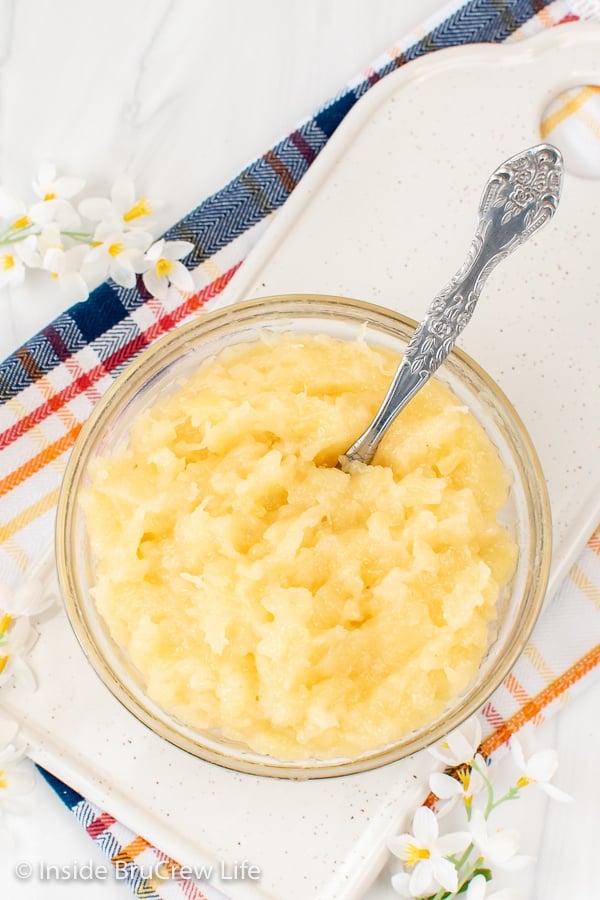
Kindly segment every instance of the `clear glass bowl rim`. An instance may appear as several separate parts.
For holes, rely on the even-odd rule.
[[[140,699],[125,678],[116,673],[100,649],[97,640],[98,622],[90,619],[78,577],[76,562],[76,541],[77,495],[89,461],[106,427],[125,403],[153,376],[200,342],[224,330],[257,329],[281,320],[314,319],[346,320],[356,326],[365,324],[406,341],[416,326],[415,321],[386,307],[344,297],[308,293],[275,295],[232,304],[201,315],[178,327],[148,347],[120,373],[85,421],[66,465],[58,500],[55,536],[55,546],[58,581],[69,621],[83,652],[105,686],[126,709],[161,738],[202,759],[243,773],[298,779],[330,777],[366,771],[401,759],[440,739],[479,709],[506,677],[526,645],[542,607],[550,569],[551,543],[551,511],[545,481],[535,448],[516,410],[494,380],[472,358],[456,347],[447,362],[456,361],[493,396],[497,410],[518,439],[526,485],[530,487],[527,504],[533,545],[528,549],[532,571],[520,607],[520,621],[503,656],[496,661],[486,681],[440,719],[397,742],[353,759],[293,761],[280,761],[211,739],[203,744],[203,736],[162,715]]]

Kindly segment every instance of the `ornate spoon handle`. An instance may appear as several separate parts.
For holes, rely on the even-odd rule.
[[[550,144],[540,144],[508,159],[489,178],[480,201],[478,225],[466,261],[444,289],[434,298],[424,318],[415,330],[380,408],[368,428],[340,458],[339,465],[343,468],[351,461],[370,463],[381,439],[398,414],[443,362],[451,351],[459,335],[470,320],[484,284],[492,269],[550,219],[557,208],[562,184],[563,165],[560,152]]]

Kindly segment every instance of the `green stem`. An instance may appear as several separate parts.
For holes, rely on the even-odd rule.
[[[478,773],[484,781],[487,795],[487,802],[484,813],[486,821],[493,811],[503,803],[517,798],[520,791],[519,785],[515,785],[507,790],[506,793],[496,800],[494,798],[494,794],[493,787],[486,773],[474,762],[473,767]]]
[[[93,240],[93,235],[90,233],[79,232],[69,231],[65,231],[60,233],[70,238],[76,240],[88,243]]]
[[[511,787],[507,792],[489,806],[489,814],[486,807],[486,817],[503,803],[512,800],[517,799],[519,795],[520,789],[517,785]]]
[[[465,865],[471,853],[474,848],[474,844],[471,842],[467,847],[463,853],[462,857],[456,862],[456,867],[459,872],[461,868]]]
[[[479,774],[483,781],[485,786],[487,797],[487,801],[484,813],[484,818],[487,820],[491,812],[494,808],[494,793],[492,784],[485,771],[482,771],[480,767],[474,762],[472,768]],[[467,818],[471,818],[469,814]]]
[[[484,862],[484,857],[479,856],[469,866],[466,872],[461,876],[456,894],[458,895],[465,887],[472,877],[474,873]],[[474,846],[472,843],[467,849],[464,855],[468,858]],[[467,859],[463,857],[465,863]]]
[[[442,888],[440,888],[440,889],[434,896],[429,899],[432,900],[443,900],[443,898],[448,898],[452,896]]]
[[[482,857],[478,857],[476,861],[470,865],[467,871],[460,877],[460,871],[468,860],[471,853],[474,848],[474,844],[470,843],[459,860],[454,863],[459,874],[459,884],[456,892],[449,892],[444,888],[440,888],[436,894],[427,900],[449,900],[456,897],[468,882],[480,861],[484,861]]]
[[[0,236],[0,246],[13,244],[24,240],[32,234],[40,234],[40,231],[34,232],[31,231],[32,226],[27,226],[27,228],[21,229],[17,232],[12,232],[12,229],[9,229]]]

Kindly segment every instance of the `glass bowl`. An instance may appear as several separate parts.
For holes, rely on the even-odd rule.
[[[498,621],[477,675],[465,692],[449,705],[442,715],[390,745],[376,748],[355,758],[285,761],[255,753],[246,746],[185,726],[156,705],[146,694],[143,680],[121,649],[114,643],[92,600],[93,563],[79,496],[89,482],[89,464],[97,455],[106,455],[126,440],[132,419],[208,358],[233,344],[254,341],[266,332],[326,333],[336,338],[351,340],[360,334],[369,344],[386,346],[401,353],[414,330],[415,322],[390,310],[346,298],[315,295],[284,295],[236,304],[199,317],[162,338],[127,367],[103,397],[82,430],[67,466],[58,503],[56,531],[56,554],[59,582],[70,622],[88,660],[111,693],[157,736],[203,759],[241,772],[288,778],[317,778],[361,772],[398,760],[438,740],[476,711],[503,680],[524,648],[543,603],[550,565],[551,529],[548,495],[536,452],[514,408],[492,379],[462,351],[455,350],[435,376],[447,383],[485,429],[513,477],[508,500],[501,514],[502,523],[508,527],[519,551],[515,575],[500,597]]]

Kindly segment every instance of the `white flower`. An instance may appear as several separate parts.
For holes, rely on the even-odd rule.
[[[461,728],[457,728],[435,744],[428,748],[429,752],[437,759],[441,761],[447,766],[452,768],[466,764],[471,764],[481,742],[482,734],[479,719],[474,715],[463,724]]]
[[[394,889],[401,891],[407,887],[411,895],[417,897],[437,892],[439,887],[452,892],[458,888],[458,875],[455,865],[448,857],[456,853],[462,853],[471,842],[471,835],[467,832],[455,832],[440,836],[436,816],[429,808],[422,806],[416,810],[413,820],[413,833],[406,833],[389,838],[388,845],[391,852],[399,858],[410,871],[409,878],[395,878]]]
[[[555,773],[558,766],[558,756],[555,750],[551,749],[542,750],[534,753],[526,759],[519,739],[513,736],[510,742],[510,747],[513,758],[521,775],[517,782],[517,786],[521,788],[533,783],[554,799],[564,802],[572,802],[573,798],[565,792],[554,786],[550,781]]]
[[[81,178],[65,176],[58,177],[54,165],[48,163],[43,163],[38,170],[38,176],[33,182],[33,188],[40,201],[32,206],[29,212],[30,219],[37,224],[43,226],[55,221],[63,229],[69,229],[77,227],[81,221],[79,216],[69,200],[83,188],[85,182]]]
[[[18,245],[10,244],[0,248],[0,287],[7,285],[13,285],[22,283],[25,277],[25,266],[18,249]]]
[[[117,283],[125,287],[134,287],[136,280],[136,273],[141,272],[144,267],[144,252],[152,242],[152,235],[139,229],[126,231],[110,222],[102,222],[97,226],[94,236],[92,249],[87,253],[84,262],[84,270],[87,281],[93,280],[99,282],[109,276]]]
[[[144,196],[136,197],[133,179],[126,175],[121,175],[116,179],[111,190],[111,199],[105,198],[85,198],[79,205],[79,213],[92,221],[102,221],[121,230],[134,228],[141,224],[145,225],[148,218],[152,213],[152,208]],[[141,218],[144,222],[140,223]]]
[[[0,718],[0,813],[8,812],[13,813],[21,811],[20,796],[33,788],[35,782],[33,768],[30,762],[26,760],[24,750],[17,748],[13,742],[17,734],[18,728],[17,723],[11,720]]]
[[[457,767],[453,776],[443,773],[432,773],[429,780],[430,789],[439,799],[449,801],[440,811],[444,813],[449,811],[459,798],[461,797],[469,815],[473,798],[484,790],[486,783],[480,772],[486,771],[486,762],[480,754],[476,754],[471,765]]]
[[[513,900],[515,895],[511,891],[504,889],[488,893],[489,884],[484,875],[478,874],[470,881],[465,896],[465,900],[493,900]]]
[[[169,285],[172,284],[181,291],[191,292],[194,286],[191,274],[179,260],[185,257],[190,253],[194,246],[190,241],[175,241],[167,242],[162,238],[151,246],[145,255],[146,269],[142,277],[147,290],[157,298],[163,300],[167,298]]]
[[[33,224],[28,215],[28,211],[23,201],[13,195],[0,185],[0,217],[6,221],[3,224],[5,230],[14,232],[17,235]]]
[[[14,678],[17,682],[33,690],[36,686],[35,679],[31,670],[24,657],[28,655],[39,635],[26,615],[15,619],[7,613],[0,618],[0,685],[9,682]]]
[[[411,875],[406,872],[401,872],[393,875],[391,879],[391,883],[392,887],[401,897],[414,898],[416,895],[411,892],[410,885]],[[436,887],[433,883],[428,892],[428,893],[432,894],[436,892]]]
[[[42,261],[42,265],[59,283],[61,289],[68,303],[74,303],[86,298],[89,293],[89,288],[81,273],[81,269],[88,247],[79,245],[66,250],[59,247],[51,247],[45,251]]]
[[[38,633],[30,620],[40,615],[49,609],[56,601],[54,590],[39,577],[26,577],[13,590],[0,582],[0,685],[13,679],[31,689],[35,689],[36,685],[33,673],[25,658],[29,653],[37,641]]]
[[[0,582],[0,610],[12,617],[24,616],[29,617],[36,616],[48,609],[54,602],[54,597],[45,590],[43,582],[39,578],[31,577],[26,577],[12,590]]]
[[[488,830],[488,824],[482,811],[476,808],[472,814],[469,824],[472,836],[473,842],[485,860],[486,864],[495,865],[507,871],[519,871],[532,861],[532,857],[518,854],[520,835],[515,829],[497,829],[491,833]]]
[[[16,242],[13,246],[17,255],[26,267],[38,267],[41,263],[41,257],[38,246],[38,235],[31,234]]]

